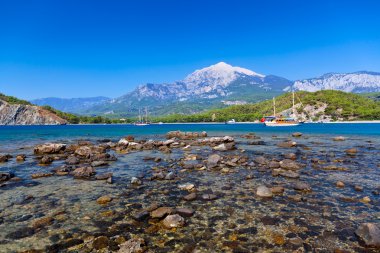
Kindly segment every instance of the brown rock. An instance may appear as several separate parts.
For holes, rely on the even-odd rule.
[[[194,193],[191,193],[183,197],[184,200],[188,201],[192,201],[196,199],[197,197],[196,193],[192,192]]]
[[[56,143],[47,143],[45,144],[37,145],[34,149],[34,153],[39,155],[44,154],[55,154],[60,153],[60,152],[65,150],[66,146],[66,144]]]
[[[140,238],[133,238],[119,245],[120,249],[119,249],[118,253],[140,253],[144,252],[144,247],[145,243],[144,239]]]
[[[355,232],[356,235],[364,242],[366,246],[378,248],[380,248],[380,229],[376,224],[372,223],[364,223],[359,226],[359,227]]]
[[[36,173],[31,175],[32,179],[42,178],[45,177],[49,177],[53,176],[53,173]]]
[[[36,219],[32,221],[32,226],[34,229],[41,228],[46,226],[51,225],[54,220],[52,217],[45,216],[47,217],[41,217],[43,218]]]
[[[295,137],[301,137],[302,135],[302,133],[300,132],[296,132],[292,133],[292,136]]]
[[[339,180],[336,184],[337,187],[341,188],[345,187],[345,186],[344,182],[340,181]]]
[[[98,250],[108,247],[109,241],[109,239],[105,236],[100,236],[96,238],[95,238],[93,242],[93,248],[97,250]]]
[[[112,198],[109,196],[105,196],[107,195],[103,196],[100,197],[96,200],[98,204],[103,205],[108,204],[111,200],[112,202]]]
[[[82,167],[75,169],[72,173],[73,177],[77,179],[88,179],[92,176],[95,175],[95,169],[92,167]]]
[[[169,215],[162,221],[163,225],[167,228],[172,228],[183,227],[185,223],[185,222],[184,218],[177,214],[172,214],[174,215]]]
[[[47,165],[52,163],[54,159],[52,157],[48,156],[43,156],[39,163],[41,165]]]
[[[355,148],[350,148],[352,149],[348,149],[344,151],[349,155],[353,155],[357,154],[358,150]]]
[[[285,188],[281,186],[275,186],[271,188],[272,193],[275,194],[282,194],[285,190]]]
[[[176,213],[184,217],[189,217],[193,216],[193,215],[195,211],[193,209],[187,208],[181,208],[179,207],[175,209],[175,213]]]
[[[150,216],[153,218],[161,218],[165,217],[165,216],[170,214],[174,212],[173,208],[169,207],[160,207],[150,213]]]

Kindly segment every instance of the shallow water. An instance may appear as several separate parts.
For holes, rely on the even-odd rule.
[[[258,125],[177,125],[151,126],[144,128],[125,126],[70,126],[48,127],[9,127],[0,129],[1,151],[8,151],[12,154],[24,153],[28,156],[26,162],[18,163],[13,159],[0,165],[0,171],[11,171],[23,181],[10,183],[0,188],[0,252],[15,252],[32,249],[54,252],[61,251],[86,252],[86,247],[73,239],[85,240],[93,236],[105,235],[110,238],[139,236],[145,239],[148,248],[154,252],[191,252],[194,248],[201,252],[253,252],[263,250],[267,252],[291,252],[298,249],[305,251],[332,252],[336,249],[343,249],[355,252],[369,252],[353,233],[361,222],[378,222],[380,218],[380,199],[372,192],[380,189],[380,135],[378,125],[370,124],[308,124],[301,127],[286,129],[263,128]],[[39,167],[32,154],[32,145],[49,141],[61,141],[72,144],[78,139],[89,139],[93,141],[108,138],[115,140],[131,133],[139,139],[164,139],[163,133],[176,129],[187,131],[206,131],[211,135],[233,135],[237,141],[238,150],[226,152],[216,152],[207,146],[194,146],[190,152],[173,148],[171,155],[155,150],[133,152],[126,154],[116,154],[118,159],[109,166],[97,168],[97,173],[113,172],[114,184],[107,184],[103,181],[74,180],[71,176],[58,176],[36,179],[29,178],[32,173],[49,171],[64,162],[56,161],[50,166]],[[282,177],[273,177],[270,169],[261,170],[258,166],[232,167],[229,174],[213,170],[199,170],[182,171],[180,164],[188,154],[197,154],[205,160],[211,153],[218,153],[223,156],[247,156],[250,161],[261,155],[269,159],[282,159],[284,153],[297,153],[297,161],[306,165],[300,172],[301,179],[290,179]],[[182,228],[168,230],[162,228],[156,220],[137,222],[132,219],[132,215],[153,203],[159,203],[164,206],[192,208],[195,212],[194,216],[185,218],[187,224]],[[189,193],[178,189],[177,185],[186,182],[195,184],[198,194],[209,193],[217,194],[218,199],[211,201],[197,200],[188,202],[181,199]],[[280,185],[285,187],[285,192],[270,199],[263,199],[255,195],[255,188],[263,184],[270,186]],[[177,180],[151,181],[147,179],[155,167],[176,172]],[[51,224],[28,234],[28,228],[36,218],[55,217]],[[254,131],[267,145],[248,145],[249,140],[238,137]],[[312,192],[296,192],[292,186],[296,181],[308,182],[312,188]],[[277,147],[277,143],[289,138],[296,141],[299,147],[286,149]],[[130,181],[131,177],[145,173],[142,186],[131,186]],[[96,204],[96,199],[104,195],[112,196],[113,200],[107,205]],[[328,171],[320,169],[331,164],[344,167],[347,171]],[[349,148],[358,148],[358,154],[350,157],[343,151]],[[147,156],[164,158],[160,163],[142,160]],[[333,142],[331,136],[346,135],[347,141]],[[300,138],[291,138],[293,131],[300,131],[305,134]],[[365,204],[359,200],[368,195],[372,202]],[[341,189],[335,186],[339,179],[347,185]],[[318,158],[320,162],[317,167],[312,165],[311,158]],[[364,191],[354,191],[354,185],[361,185]],[[252,175],[252,179],[247,180],[246,175]],[[203,163],[202,159],[192,162]]]

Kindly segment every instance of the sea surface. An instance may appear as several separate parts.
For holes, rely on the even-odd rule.
[[[0,126],[0,154],[9,154],[13,156],[8,162],[0,163],[0,172],[11,172],[20,180],[0,182],[0,252],[21,252],[34,249],[30,252],[117,252],[120,242],[137,237],[144,239],[146,248],[152,252],[246,252],[333,252],[338,249],[350,252],[378,252],[365,246],[354,233],[363,222],[380,223],[380,124],[349,123],[339,124],[305,124],[295,127],[266,127],[260,124],[169,124],[144,126],[122,125],[13,126]],[[165,133],[175,130],[190,132],[207,132],[209,136],[233,136],[238,149],[225,152],[214,151],[210,146],[193,146],[188,149],[172,148],[169,154],[156,149],[150,150],[119,152],[112,150],[106,151],[116,156],[117,161],[110,162],[108,166],[96,167],[97,174],[113,173],[113,184],[97,180],[77,180],[69,175],[31,179],[33,173],[49,173],[66,162],[58,157],[50,166],[40,166],[32,150],[35,145],[48,142],[74,144],[84,140],[99,146],[109,141],[116,142],[124,136],[134,136],[136,141],[155,140],[166,140]],[[185,227],[169,230],[163,228],[160,220],[152,219],[136,222],[132,215],[148,207],[153,203],[173,208],[177,207],[194,209],[193,217],[185,217]],[[290,153],[294,153],[296,162],[302,164],[299,179],[274,176],[268,166],[257,163],[256,158],[263,157],[269,161],[280,161]],[[254,191],[260,185],[285,187],[285,192],[268,199],[259,198]],[[184,201],[183,197],[190,192],[178,189],[178,184],[194,183],[198,197],[195,201]],[[219,154],[224,162],[216,169],[209,169],[206,161],[211,154]],[[176,176],[174,180],[150,180],[152,174],[160,171],[166,174],[172,171]],[[294,184],[298,182],[308,183],[312,190],[305,192],[294,190]],[[276,144],[288,140],[297,141],[297,147],[283,149]],[[96,200],[105,195],[113,197],[108,205],[99,205]],[[105,248],[94,243],[94,238],[107,237]],[[199,198],[204,194],[214,194],[217,198],[208,202]],[[18,154],[26,154],[26,162],[17,162],[14,157]],[[139,177],[143,183],[139,186],[131,184],[131,177]],[[332,141],[334,136],[344,136],[346,141]],[[355,148],[358,153],[349,155],[345,150]],[[246,165],[235,162],[241,158],[249,160]],[[188,164],[201,165],[198,169],[188,169]],[[295,132],[301,132],[303,136],[296,138],[291,135]],[[345,183],[344,187],[336,187],[337,180]],[[256,137],[250,140],[243,136],[249,133]],[[252,145],[253,141],[263,141],[260,145]],[[40,220],[46,218],[47,222],[37,225]],[[371,201],[362,201],[367,196]]]

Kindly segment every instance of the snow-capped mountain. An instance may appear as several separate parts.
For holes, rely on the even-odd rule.
[[[318,78],[314,78],[310,79],[295,81],[292,87],[295,90],[300,90],[312,92],[320,90],[338,90],[348,92],[360,93],[369,92],[380,92],[380,73],[372,72],[368,72],[362,71],[360,72],[350,73],[344,74],[332,73],[326,74]]]
[[[229,91],[230,86],[234,84],[238,81],[247,86],[251,86],[266,91],[278,88],[278,81],[280,80],[284,83],[280,85],[284,87],[290,82],[287,80],[279,77],[262,75],[241,67],[234,67],[221,61],[220,63],[195,71],[187,76],[184,80],[169,84],[154,84],[150,83],[141,85],[134,91],[120,98],[123,99],[130,96],[140,99],[147,97],[152,97],[158,99],[175,99],[185,100],[196,97],[200,98],[209,98],[224,97],[230,95],[232,91]],[[271,81],[277,82],[272,88]]]
[[[284,78],[277,76],[260,74],[244,68],[232,66],[223,62],[221,62],[211,66],[197,70],[185,77],[183,80],[172,83],[167,83],[159,84],[149,83],[140,85],[133,91],[125,95],[89,109],[87,113],[102,113],[111,111],[115,113],[126,113],[137,112],[139,107],[145,106],[149,106],[151,111],[155,111],[154,107],[162,110],[155,114],[163,114],[171,112],[175,109],[179,112],[194,112],[213,107],[220,107],[225,105],[224,101],[229,101],[229,103],[242,102],[256,102],[282,93],[285,87],[292,85],[292,82]],[[176,108],[172,105],[176,102]]]

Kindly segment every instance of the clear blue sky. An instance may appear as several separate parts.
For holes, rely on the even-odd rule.
[[[194,70],[222,61],[265,74],[275,74],[292,80],[318,76],[327,72],[351,72],[361,70],[380,71],[380,1],[360,0],[355,1],[323,0],[306,1],[284,0],[238,0],[224,1],[218,0],[71,0],[24,0],[0,0],[0,92],[26,99],[54,96],[61,97],[84,97],[101,95],[115,97],[125,94],[139,84],[147,82],[169,82],[181,79]]]

